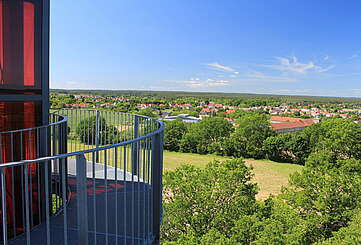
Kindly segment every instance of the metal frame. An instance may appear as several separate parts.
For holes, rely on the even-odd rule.
[[[50,34],[49,36],[50,30],[50,0],[42,0],[42,29],[41,33],[42,39],[42,43],[41,48],[42,46],[41,59],[42,62],[41,67],[41,73],[42,95],[42,103],[43,109],[42,107],[43,117],[43,125],[48,124],[48,118],[47,113],[48,115],[50,107],[49,94],[49,46]]]

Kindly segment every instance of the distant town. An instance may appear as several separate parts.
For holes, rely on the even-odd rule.
[[[221,117],[235,125],[242,114],[252,113],[252,112],[268,114],[272,128],[278,133],[282,133],[299,131],[326,118],[346,118],[354,120],[355,124],[361,122],[361,107],[359,102],[343,102],[338,103],[325,101],[317,101],[317,97],[314,97],[314,103],[300,103],[291,101],[288,103],[271,98],[257,99],[248,99],[241,100],[236,98],[232,99],[215,98],[213,102],[212,98],[198,98],[193,96],[181,99],[177,96],[171,97],[153,97],[138,95],[118,96],[114,95],[110,96],[93,94],[76,93],[66,94],[59,92],[53,92],[51,96],[52,107],[61,108],[105,109],[103,110],[125,111],[137,113],[143,115],[160,118],[165,121],[181,120],[188,123],[196,123],[208,117]]]

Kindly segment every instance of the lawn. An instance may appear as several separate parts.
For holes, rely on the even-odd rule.
[[[257,199],[262,200],[266,198],[271,194],[275,195],[279,194],[282,186],[286,186],[288,183],[288,179],[289,175],[293,173],[302,169],[302,166],[297,165],[293,164],[283,163],[279,163],[267,160],[260,160],[246,159],[246,164],[253,167],[254,179],[255,182],[258,183],[259,189],[259,194],[257,195]],[[176,168],[186,163],[194,165],[198,167],[203,167],[209,162],[214,160],[218,160],[223,161],[230,158],[211,155],[201,155],[197,154],[185,153],[172,152],[164,151],[164,170],[171,170]]]
[[[245,161],[247,165],[253,167],[254,181],[259,185],[259,192],[257,196],[258,199],[262,200],[266,198],[271,194],[275,195],[279,194],[282,186],[286,186],[288,183],[288,179],[289,175],[303,168],[302,166],[293,164],[283,163],[279,163],[267,160],[262,160],[246,159]],[[231,158],[225,157],[213,155],[204,155],[188,153],[184,153],[164,151],[164,171],[172,170],[186,163],[199,167],[205,167],[210,161],[217,160],[223,161]],[[84,145],[77,140],[68,140],[68,147],[69,151],[77,151],[92,148],[95,146]],[[113,161],[114,157],[114,150],[108,150],[108,165],[114,165]],[[99,162],[104,162],[104,154],[100,154],[99,158]],[[92,155],[87,153],[87,160],[92,160]],[[131,155],[128,156],[128,162],[131,158]],[[129,163],[127,168],[131,168]],[[119,151],[119,156],[121,156],[120,149]],[[128,154],[130,153],[130,149],[128,149]]]

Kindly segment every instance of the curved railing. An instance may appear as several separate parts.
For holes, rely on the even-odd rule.
[[[8,240],[20,244],[95,244],[99,243],[114,244],[151,244],[159,240],[159,232],[161,212],[162,153],[164,124],[151,118],[123,113],[105,111],[60,109],[54,110],[49,125],[31,129],[3,132],[0,136],[5,134],[24,134],[36,130],[35,147],[43,149],[36,157],[15,159],[10,162],[3,162],[0,166],[1,201],[2,213],[8,213],[7,210],[19,210],[14,208],[20,201],[23,207],[21,213],[11,212],[12,217],[2,214],[2,236],[5,244]],[[16,199],[10,190],[14,184],[14,170],[21,180],[21,195]],[[30,145],[24,143],[25,149]]]
[[[64,153],[66,149],[64,143],[67,141],[63,139],[67,129],[67,123],[68,119],[67,116],[54,113],[49,113],[49,124],[30,128],[21,129],[5,131],[0,131],[0,147],[0,158],[0,164],[24,160],[34,159],[46,156],[52,156]],[[40,147],[41,142],[44,146],[43,140],[49,141],[48,148]]]

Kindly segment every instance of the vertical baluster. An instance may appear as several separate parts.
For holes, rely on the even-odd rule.
[[[118,245],[118,182],[117,178],[118,166],[118,147],[115,147],[114,150],[114,168],[115,180],[114,184],[115,192],[115,232],[116,230],[115,236],[116,242],[115,240],[115,245]]]
[[[124,205],[123,210],[123,214],[124,220],[123,218],[124,234],[124,244],[127,244],[127,206],[127,197],[128,187],[126,178],[127,168],[127,145],[126,145],[122,148],[124,148],[124,169],[123,173],[124,187],[124,199],[123,203]]]
[[[108,165],[107,161],[108,159],[107,150],[104,150],[104,159],[105,171],[104,175],[105,183],[105,221],[106,245],[108,245],[108,184],[107,163]]]
[[[15,237],[16,235],[16,211],[15,204],[16,200],[14,197],[12,201],[13,219],[13,231]],[[14,135],[12,132],[10,135],[10,152],[11,150],[10,157],[10,161],[13,162],[14,160]],[[12,180],[11,190],[12,196],[15,197],[15,184],[14,186],[15,180],[15,174],[14,167],[11,167],[11,182]]]
[[[67,173],[66,169],[67,158],[61,158],[60,161],[62,173],[61,174],[62,192],[62,201],[63,215],[64,229],[63,238],[64,245],[67,245],[68,243],[68,233],[67,214],[67,179],[66,177]]]
[[[40,184],[41,174],[40,170],[41,166],[40,163],[36,163],[37,179],[37,193],[38,207],[39,223],[42,222],[42,212],[41,198],[42,200],[41,193],[41,182]],[[40,140],[40,136],[39,129],[36,129],[36,141],[37,139],[36,146],[36,156],[39,157],[40,157],[40,143],[39,145]],[[41,128],[40,130],[42,130]]]
[[[87,208],[88,210],[87,199],[87,189],[86,166],[86,159],[84,155],[78,155],[76,158],[76,170],[77,196],[78,230],[78,244],[83,245],[88,245],[88,213]]]
[[[30,217],[29,210],[30,206],[29,199],[29,188],[28,184],[29,181],[28,176],[29,174],[28,169],[28,165],[25,165],[23,175],[24,173],[25,189],[24,193],[25,197],[25,212],[26,216],[25,223],[26,227],[25,232],[26,230],[26,235],[27,245],[29,245],[31,244],[30,235]]]
[[[98,244],[97,243],[97,221],[96,216],[97,212],[96,205],[96,188],[95,163],[95,152],[92,152],[92,171],[93,189],[93,213],[94,231],[94,245]]]
[[[2,211],[2,225],[3,231],[2,229],[3,235],[3,244],[6,245],[7,245],[8,240],[7,231],[7,218],[6,199],[6,181],[4,172],[4,168],[1,168],[0,171],[1,190]],[[1,141],[1,137],[0,139]]]
[[[96,125],[95,140],[96,148],[100,147],[99,146],[100,129],[100,123],[99,119],[100,119],[99,111],[97,109],[96,111]],[[96,160],[95,160],[98,164],[99,160],[99,154],[97,150],[96,153]]]

